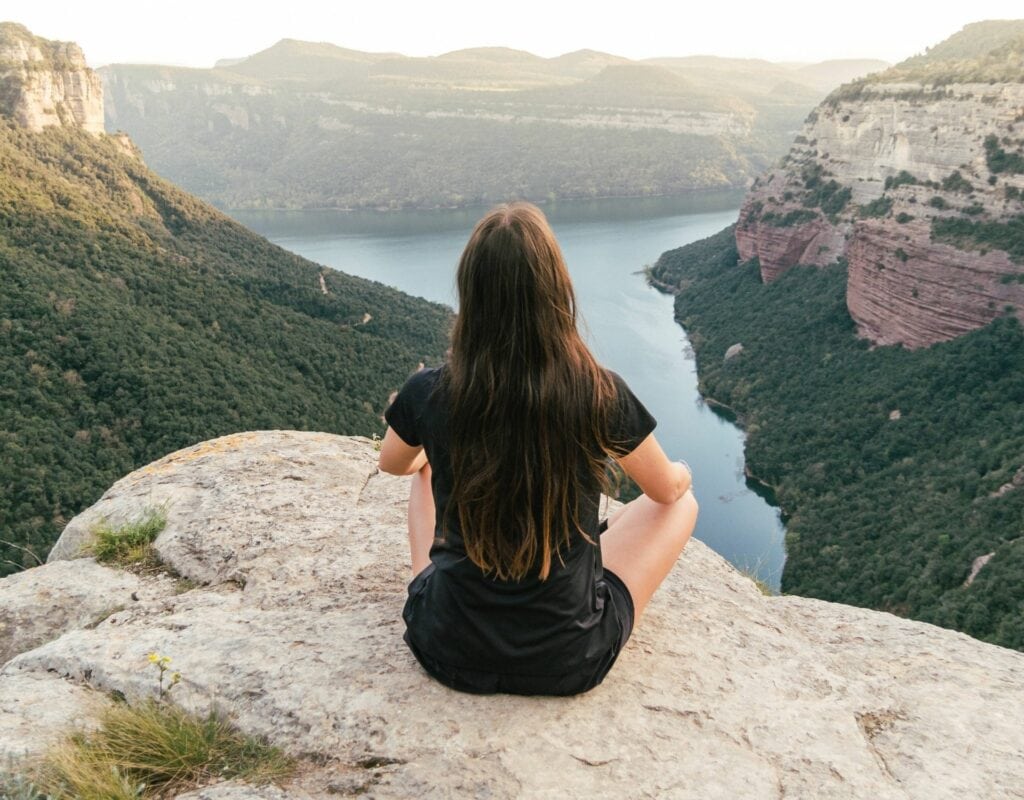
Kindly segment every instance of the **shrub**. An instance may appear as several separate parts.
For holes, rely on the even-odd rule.
[[[859,212],[862,217],[882,217],[888,215],[892,207],[892,199],[883,195],[883,196],[859,207]]]
[[[1024,263],[1024,215],[1019,215],[1003,222],[985,221],[975,221],[962,218],[932,219],[931,239],[946,242],[964,249],[978,249],[991,248],[1005,251],[1015,263]]]
[[[774,212],[767,212],[762,217],[762,221],[775,227],[788,227],[811,221],[818,218],[818,214],[813,211],[805,209],[794,209],[783,215],[778,214]]]
[[[93,543],[87,548],[99,562],[124,566],[133,566],[150,567],[155,566],[152,551],[152,543],[166,525],[166,509],[149,509],[140,519],[117,527],[112,527],[104,523],[92,529]]]
[[[968,180],[964,178],[958,170],[954,170],[952,173],[944,178],[941,183],[942,190],[964,193],[970,193],[974,187]]]
[[[901,170],[896,176],[890,176],[885,179],[884,185],[885,191],[902,185],[915,185],[919,183],[918,179],[906,170]]]
[[[1010,153],[1000,147],[997,135],[989,134],[984,141],[987,167],[994,173],[1000,173],[1004,172],[1012,174],[1024,173],[1024,156],[1019,152]]]

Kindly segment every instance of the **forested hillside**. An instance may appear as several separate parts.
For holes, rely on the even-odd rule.
[[[380,417],[388,396],[420,362],[443,355],[449,310],[375,283],[319,267],[273,245],[153,174],[124,139],[53,126],[34,134],[0,118],[0,540],[0,575],[44,557],[68,518],[96,500],[104,489],[133,469],[180,447],[237,430],[291,428],[369,435],[381,430]]]
[[[664,254],[649,272],[653,282],[677,291],[676,314],[696,350],[702,392],[736,411],[747,431],[746,460],[752,473],[773,487],[788,518],[783,591],[885,610],[955,628],[992,643],[1024,650],[1024,390],[1024,330],[1009,313],[981,329],[928,348],[874,347],[858,337],[845,303],[846,265],[792,268],[768,285],[761,282],[757,260],[738,264],[734,226],[713,237]],[[743,353],[725,360],[725,351],[738,342]]]

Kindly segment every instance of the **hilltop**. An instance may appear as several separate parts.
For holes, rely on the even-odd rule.
[[[871,86],[881,84],[917,83],[938,86],[955,83],[1020,82],[1024,69],[1024,20],[990,20],[969,24],[957,33],[922,53],[911,57],[890,68],[851,82],[833,95],[833,101],[854,97]]]

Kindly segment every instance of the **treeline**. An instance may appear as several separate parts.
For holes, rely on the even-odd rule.
[[[1014,317],[1001,318],[984,328],[951,341],[911,352],[898,347],[872,347],[857,337],[845,304],[845,265],[825,269],[793,268],[767,286],[760,282],[757,261],[737,265],[733,227],[713,237],[664,254],[651,270],[652,280],[679,288],[675,313],[688,332],[697,354],[701,391],[737,410],[747,431],[746,462],[755,475],[773,486],[788,517],[783,591],[884,610],[954,628],[993,643],[1024,650],[1024,486],[1004,490],[1024,463],[1024,333]],[[968,587],[966,583],[975,558],[992,553],[992,557]],[[743,354],[725,362],[725,349],[740,341]]]
[[[326,110],[333,123],[305,111],[263,111],[244,129],[231,126],[225,117],[213,110],[181,111],[120,122],[129,130],[154,168],[189,189],[225,208],[312,208],[421,209],[470,206],[515,199],[539,201],[575,198],[667,196],[703,189],[737,187],[766,167],[785,147],[784,135],[765,134],[751,139],[742,149],[726,137],[702,136],[658,130],[599,129],[538,121],[504,121],[469,117],[436,118],[355,112],[334,107]],[[287,116],[287,125],[267,121]]]
[[[37,135],[0,123],[0,468],[0,574],[35,563],[33,555],[43,558],[66,522],[127,472],[169,452],[202,440],[240,430],[288,428],[368,435],[382,430],[380,419],[389,392],[399,386],[418,361],[439,359],[444,353],[449,310],[375,283],[319,267],[271,244],[159,178],[110,139],[56,128]]]

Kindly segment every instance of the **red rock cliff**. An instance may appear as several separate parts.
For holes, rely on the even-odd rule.
[[[878,343],[923,347],[980,327],[1007,312],[1024,317],[1024,82],[963,83],[891,82],[872,80],[838,90],[812,113],[781,165],[756,180],[741,209],[736,235],[740,259],[759,258],[763,281],[770,282],[794,265],[823,266],[845,257],[849,264],[847,302],[860,334]]]

